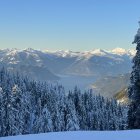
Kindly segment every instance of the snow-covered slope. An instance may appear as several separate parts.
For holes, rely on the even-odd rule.
[[[129,131],[113,131],[109,132],[105,131],[89,131],[91,132],[87,131],[88,132],[83,131],[79,132],[81,131],[73,132],[62,132],[41,134],[26,135],[22,136],[14,136],[10,137],[0,138],[2,140],[139,140],[140,138],[140,130],[131,130]]]

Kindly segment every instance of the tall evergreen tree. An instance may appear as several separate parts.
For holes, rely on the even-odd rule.
[[[128,124],[129,129],[136,129],[140,128],[140,28],[139,28],[136,35],[133,43],[136,43],[137,45],[136,49],[137,51],[135,57],[133,59],[133,64],[134,62],[133,69],[131,75],[130,81],[131,83],[128,90],[128,94],[130,101],[128,115]],[[140,25],[140,22],[139,23]]]
[[[66,111],[67,109],[66,118],[66,131],[75,131],[80,129],[79,124],[78,118],[77,118],[74,104],[70,98],[66,103]]]
[[[39,121],[41,124],[40,128],[40,132],[44,132],[42,133],[48,132],[52,132],[53,131],[53,127],[51,115],[48,109],[47,110],[47,106],[45,105],[42,111],[42,115]]]
[[[3,100],[4,94],[3,90],[0,86],[0,136],[3,136],[5,132],[5,127],[6,127],[4,122],[3,122],[5,117],[5,113],[4,104],[4,98]]]
[[[14,85],[14,86],[11,91],[10,97],[9,112],[10,115],[9,116],[10,120],[9,121],[11,133],[11,135],[17,135],[22,134],[23,128],[23,122],[24,124],[23,120],[24,112],[23,99],[22,97],[23,95],[20,89],[17,85]]]

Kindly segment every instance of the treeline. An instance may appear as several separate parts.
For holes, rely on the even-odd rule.
[[[117,103],[117,101],[112,99],[105,99],[104,97],[95,95],[92,90],[86,91],[83,94],[76,86],[73,91],[69,91],[69,93],[66,93],[63,86],[59,85],[49,85],[51,84],[37,82],[30,80],[26,77],[24,77],[19,74],[11,74],[4,69],[0,69],[0,136],[4,136],[24,134],[29,134],[49,132],[64,131],[89,130],[122,130],[127,128],[127,107]]]

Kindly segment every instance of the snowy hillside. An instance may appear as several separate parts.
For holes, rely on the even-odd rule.
[[[140,138],[140,131],[138,130],[131,130],[129,131],[113,131],[109,132],[105,131],[104,132],[102,131],[98,132],[100,131],[93,131],[87,132],[89,131],[85,132],[86,131],[78,132],[79,131],[75,132],[65,132],[51,133],[41,134],[35,135],[37,134],[29,135],[20,136],[16,136],[1,138],[1,140],[113,140],[111,139],[116,140],[139,140]]]

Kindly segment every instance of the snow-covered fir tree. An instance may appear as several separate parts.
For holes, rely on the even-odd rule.
[[[46,133],[44,132],[53,132],[54,128],[53,130],[53,125],[51,116],[50,112],[47,107],[47,105],[45,105],[42,111],[42,115],[40,119],[41,120],[37,120],[39,121],[41,125],[40,130],[41,128],[40,132]]]
[[[134,62],[133,69],[131,75],[130,81],[131,83],[129,87],[128,94],[130,101],[128,115],[128,121],[129,129],[139,129],[140,127],[140,28],[139,28],[136,35],[134,39],[134,42],[132,42],[137,44],[136,50],[137,50],[135,57],[133,59],[133,64]],[[139,23],[140,25],[140,22]]]
[[[71,99],[67,99],[66,106],[66,119],[65,117],[66,123],[65,121],[66,125],[66,131],[75,131],[80,129],[79,125],[79,121],[77,117],[75,108],[74,103],[74,101],[73,103]]]
[[[4,94],[3,90],[0,86],[0,136],[3,136],[5,134],[4,130],[5,132],[5,127],[6,127],[4,122],[3,121],[5,117],[5,113],[4,102],[4,98],[3,100]]]
[[[10,102],[8,106],[10,108],[9,112],[10,110],[10,116],[9,114],[10,119],[9,122],[11,131],[11,135],[15,135],[22,134],[23,129],[23,125],[24,121],[23,123],[24,110],[24,106],[23,106],[24,104],[22,96],[24,95],[21,91],[19,87],[16,85],[14,85],[13,89],[12,87],[10,98],[11,98]]]

